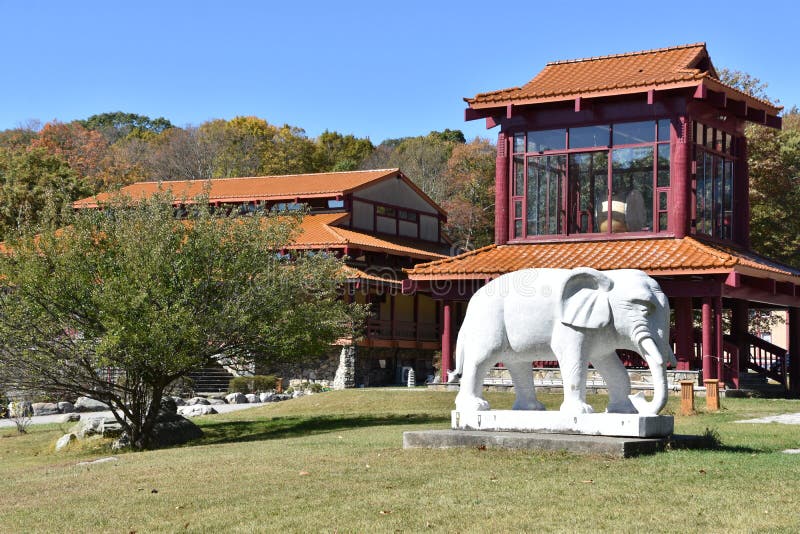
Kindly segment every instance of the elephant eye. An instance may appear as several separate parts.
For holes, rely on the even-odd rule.
[[[647,300],[640,299],[636,299],[632,301],[634,305],[640,307],[645,315],[650,315],[655,312],[656,307],[653,303]]]

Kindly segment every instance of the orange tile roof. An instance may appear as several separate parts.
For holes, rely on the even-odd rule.
[[[740,251],[732,248],[703,242],[691,237],[680,239],[644,239],[605,241],[555,242],[536,244],[492,245],[456,256],[422,264],[408,270],[409,278],[416,280],[443,279],[475,279],[492,278],[513,271],[526,268],[572,268],[587,266],[600,270],[621,269],[640,269],[651,275],[724,274],[734,271],[745,274],[793,281],[800,284],[800,271],[768,260],[750,251]]]
[[[386,278],[360,270],[351,266],[344,266],[342,270],[349,281],[363,280],[372,281],[395,286],[401,286],[403,281]]]
[[[296,198],[328,197],[348,193],[374,182],[400,175],[399,169],[388,169],[254,177],[228,178],[218,178],[210,180],[190,180],[155,182],[139,182],[123,187],[120,192],[136,200],[148,197],[160,191],[170,191],[177,200],[191,200],[205,193],[208,187],[209,202],[239,202],[273,200],[292,200]],[[114,193],[99,193],[98,195],[73,202],[74,208],[96,208],[99,203],[110,201]]]
[[[381,252],[427,260],[443,258],[447,256],[436,251],[435,245],[427,246],[422,243],[406,239],[387,236],[380,237],[354,230],[334,226],[349,217],[349,213],[323,213],[321,214],[312,214],[304,216],[300,226],[300,234],[290,248],[299,249],[339,249],[347,246],[360,249]]]
[[[763,100],[757,99],[720,82],[706,50],[705,42],[665,48],[581,59],[551,62],[534,78],[524,86],[477,94],[474,98],[464,98],[473,109],[489,108],[512,103],[517,105],[561,101],[578,97],[595,97],[633,93],[653,89],[662,89],[694,87],[705,81],[709,81],[713,88],[735,93],[750,104],[775,114],[781,109]]]

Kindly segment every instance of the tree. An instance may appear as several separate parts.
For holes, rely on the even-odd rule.
[[[494,188],[496,147],[487,140],[476,139],[467,144],[459,144],[454,147],[443,176],[447,188],[442,205],[448,212],[447,233],[459,247],[468,250],[492,244],[494,237]]]
[[[118,111],[93,115],[86,120],[78,121],[84,128],[101,133],[107,140],[110,145],[126,137],[147,138],[174,127],[168,119],[161,117],[155,119],[142,115]]]
[[[97,132],[86,129],[77,122],[65,123],[54,121],[45,125],[38,133],[37,137],[31,141],[30,146],[44,148],[48,153],[63,157],[74,172],[86,182],[88,189],[94,192],[98,191],[105,185],[99,177],[103,170],[104,160],[108,152],[108,144],[102,135]]]
[[[13,229],[25,222],[34,223],[38,221],[46,204],[50,202],[58,212],[73,201],[89,194],[89,190],[63,158],[52,154],[43,148],[30,148],[8,149],[0,148],[0,239],[5,239]]]
[[[325,130],[315,141],[315,149],[313,157],[315,172],[340,171],[356,170],[360,163],[373,152],[374,147],[369,139],[358,139],[351,135],[344,136],[338,132]]]
[[[6,287],[0,296],[0,374],[17,388],[38,390],[55,394],[87,395],[109,404],[136,449],[152,447],[151,436],[162,399],[176,381],[194,369],[216,362],[264,361],[270,363],[295,360],[322,352],[337,339],[353,336],[353,326],[363,320],[363,308],[338,298],[342,277],[341,262],[326,254],[298,255],[289,263],[275,252],[290,242],[297,229],[297,216],[256,214],[248,217],[230,218],[214,214],[205,202],[194,205],[191,220],[175,220],[170,197],[159,196],[137,203],[120,199],[100,210],[79,211],[59,230],[53,225],[30,227],[7,244],[11,252],[0,257],[0,275]],[[112,379],[104,369],[114,369],[120,378]]]

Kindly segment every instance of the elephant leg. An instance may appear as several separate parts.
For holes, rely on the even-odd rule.
[[[606,411],[609,413],[621,413],[628,414],[637,413],[636,409],[630,400],[628,396],[631,390],[630,379],[627,371],[615,352],[614,352],[595,358],[592,362],[605,381],[609,395],[609,403]]]
[[[594,413],[594,409],[590,405],[586,403],[586,383],[588,367],[588,363],[579,356],[575,358],[558,357],[562,376],[564,395],[564,400],[560,408],[561,412],[572,414]]]
[[[455,398],[456,410],[461,411],[482,411],[489,410],[489,404],[486,400],[482,398],[483,386],[483,380],[491,362],[481,361],[475,362],[475,360],[471,359],[469,354],[465,354],[464,362],[460,384],[459,392]]]
[[[511,375],[516,397],[512,410],[545,410],[544,405],[537,400],[533,378],[531,361],[515,361],[505,364]]]

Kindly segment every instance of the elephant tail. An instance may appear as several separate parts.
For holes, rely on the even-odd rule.
[[[447,383],[455,383],[459,381],[462,375],[464,358],[464,344],[461,340],[461,336],[459,334],[456,345],[456,368],[451,372],[448,370],[442,370],[448,374]]]

